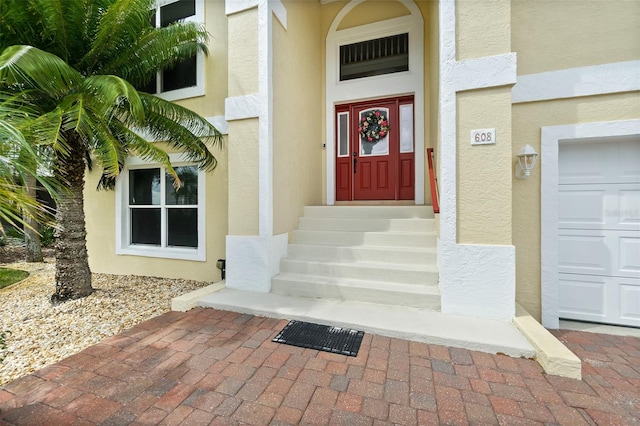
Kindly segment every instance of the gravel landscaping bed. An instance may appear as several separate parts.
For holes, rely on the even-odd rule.
[[[0,264],[2,266],[30,271],[31,275],[22,282],[0,290],[0,331],[7,331],[7,357],[0,366],[0,385],[4,384],[60,360],[121,331],[160,314],[169,311],[172,298],[205,286],[209,283],[178,279],[166,279],[135,276],[120,276],[104,274],[93,274],[94,293],[86,298],[70,301],[57,305],[52,305],[49,300],[55,289],[55,260],[49,257],[45,263],[22,263]]]

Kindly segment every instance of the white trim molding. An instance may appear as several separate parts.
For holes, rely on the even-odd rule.
[[[287,12],[281,0],[225,0],[225,13],[227,16],[247,10],[249,10],[260,6],[261,4],[268,3],[274,15],[285,29],[287,28]]]
[[[337,29],[343,18],[365,0],[352,0],[343,7],[333,21],[328,31],[326,41],[326,78],[325,82],[326,118],[326,203],[332,206],[335,202],[335,119],[334,108],[338,104],[370,99],[408,95],[413,95],[416,121],[425,116],[424,81],[424,24],[421,12],[413,0],[398,0],[412,13],[410,15],[346,29],[342,30]],[[342,45],[409,32],[409,71],[375,76],[343,81],[339,80],[339,47]],[[415,126],[415,204],[424,204],[425,171],[425,135],[424,126]]]
[[[225,117],[226,121],[241,120],[251,118],[257,118],[260,114],[260,110],[259,106],[260,102],[260,94],[252,94],[241,96],[229,97],[225,99]]]
[[[224,135],[228,134],[228,123],[225,119],[225,116],[219,115],[221,116],[215,116],[205,117],[205,119],[217,129],[220,133]]]
[[[512,103],[518,103],[596,95],[636,91],[640,90],[640,61],[621,62],[592,66],[580,67],[519,76],[518,81],[512,92]]]
[[[515,247],[511,245],[474,245],[457,243],[457,107],[456,94],[460,91],[509,85],[516,83],[516,53],[509,53],[460,61],[456,61],[456,2],[449,0],[439,0],[440,117],[439,164],[440,237],[438,249],[439,254],[440,288],[442,297],[441,312],[509,321],[515,316]]]
[[[506,54],[490,56],[460,61],[456,62],[454,67],[456,91],[461,91],[470,90],[508,85],[512,85],[516,83],[517,79],[516,65],[517,61],[516,53],[511,52]]]
[[[542,127],[541,134],[541,280],[542,323],[544,327],[555,329],[559,328],[558,277],[558,221],[559,145],[592,142],[594,138],[640,135],[640,120],[624,120],[620,121],[599,122]]]

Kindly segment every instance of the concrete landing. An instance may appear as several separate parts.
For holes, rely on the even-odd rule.
[[[353,328],[380,335],[399,338],[432,344],[456,347],[496,354],[501,353],[514,357],[533,358],[536,354],[535,349],[512,323],[453,315],[420,309],[360,302],[325,299],[316,299],[246,291],[225,288],[217,292],[204,296],[198,300],[197,306],[207,307],[281,319],[292,319]]]

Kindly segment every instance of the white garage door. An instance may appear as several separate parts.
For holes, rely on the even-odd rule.
[[[559,300],[561,318],[640,327],[640,137],[599,140],[589,143],[569,143],[559,145]]]

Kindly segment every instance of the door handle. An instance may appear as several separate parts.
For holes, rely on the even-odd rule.
[[[357,163],[357,154],[354,150],[353,155],[353,171],[354,175],[356,173]]]

